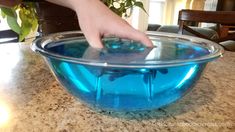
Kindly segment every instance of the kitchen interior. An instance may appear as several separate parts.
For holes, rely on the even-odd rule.
[[[186,91],[182,98],[170,104],[155,109],[135,111],[112,111],[96,108],[92,108],[81,100],[75,97],[83,95],[71,95],[65,84],[61,83],[62,79],[58,77],[59,72],[53,73],[53,66],[57,68],[63,65],[57,67],[47,58],[32,50],[32,44],[34,40],[55,33],[69,31],[76,31],[80,30],[79,23],[75,12],[70,9],[43,1],[36,2],[35,10],[38,16],[38,24],[35,30],[31,31],[19,42],[21,38],[11,27],[6,19],[0,14],[0,58],[1,62],[0,67],[0,132],[23,131],[126,131],[231,131],[235,131],[235,67],[235,0],[141,0],[144,8],[147,12],[137,7],[132,8],[130,17],[123,17],[126,21],[136,29],[146,33],[161,34],[173,34],[180,37],[186,35],[185,40],[196,41],[203,39],[203,42],[215,43],[221,47],[217,57],[213,58],[213,61],[207,64],[198,82],[192,85],[193,89]],[[154,50],[156,56],[164,56],[165,53],[171,50],[163,49],[158,50]],[[166,74],[170,72],[160,68],[155,75],[161,75]],[[129,76],[125,74],[118,74],[119,79]],[[91,73],[98,73],[94,69],[90,68]],[[162,43],[157,43],[157,46],[164,47]],[[184,80],[188,79],[189,74],[185,75]],[[181,53],[172,51],[173,55]],[[188,72],[192,74],[192,67]],[[118,79],[114,77],[109,80]],[[19,19],[17,23],[22,23]],[[59,34],[58,38],[62,38]],[[134,91],[129,90],[130,93]]]

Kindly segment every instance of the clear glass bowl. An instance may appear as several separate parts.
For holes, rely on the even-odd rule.
[[[221,56],[223,52],[223,48],[217,44],[207,40],[194,37],[174,34],[153,32],[147,34],[154,44],[154,47],[150,48],[146,47],[140,43],[134,41],[116,38],[114,37],[104,38],[103,41],[105,48],[101,49],[97,49],[91,48],[81,32],[65,32],[51,35],[35,40],[32,46],[32,49],[44,56],[56,78],[64,87],[68,91],[73,95],[90,106],[106,110],[123,111],[149,110],[159,108],[175,101],[179,99],[192,89],[193,86],[201,75],[207,63]]]

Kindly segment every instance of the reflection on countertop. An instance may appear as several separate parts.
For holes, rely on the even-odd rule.
[[[58,83],[53,76],[41,57],[31,51],[28,45],[13,43],[0,45],[0,92],[0,131],[72,131],[146,131],[204,131],[235,131],[235,56],[235,52],[226,52],[222,58],[209,64],[201,79],[192,91],[181,100],[171,105],[157,110],[137,112],[113,112],[91,109],[74,98],[65,91]]]

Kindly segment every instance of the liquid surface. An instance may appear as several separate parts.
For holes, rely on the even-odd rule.
[[[121,40],[116,38],[103,40],[105,47],[106,48],[99,50],[89,47],[87,42],[82,40],[74,40],[63,42],[53,43],[46,45],[45,49],[50,52],[68,57],[77,58],[94,62],[112,63],[117,64],[130,64],[134,63],[143,64],[159,61],[157,62],[163,62],[175,60],[188,60],[198,58],[209,54],[209,50],[205,48],[198,44],[194,44],[189,42],[179,42],[175,40],[152,40],[155,46],[151,48],[145,46],[140,43],[127,40]]]
[[[175,101],[183,96],[188,91],[189,91],[198,79],[206,64],[205,63],[171,67],[147,69],[145,68],[121,68],[101,67],[77,64],[50,58],[46,58],[55,74],[58,79],[70,93],[77,97],[84,102],[93,107],[98,107],[102,109],[123,111],[146,110],[161,107]],[[186,45],[167,43],[156,44],[156,50],[151,49],[150,54],[147,48],[137,43],[123,45],[119,47],[110,41],[106,47],[109,47],[107,49],[100,51],[94,51],[94,49],[89,49],[87,45],[82,43],[81,44],[74,43],[53,45],[46,47],[48,51],[72,57],[80,58],[104,60],[108,62],[117,63],[131,63],[139,59],[140,61],[153,60],[189,59],[202,56],[208,54],[207,50],[201,47]]]

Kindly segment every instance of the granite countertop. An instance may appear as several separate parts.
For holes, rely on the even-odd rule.
[[[1,44],[0,49],[0,130],[5,132],[10,131],[28,132],[37,131],[59,131],[63,132],[72,131],[84,132],[91,131],[119,131],[123,132],[132,131],[148,132],[159,131],[229,131],[235,131],[235,52],[225,52],[224,57],[210,63],[205,70],[204,74],[191,92],[179,101],[169,106],[157,110],[138,112],[111,112],[91,109],[77,100],[65,91],[57,82],[46,65],[42,57],[32,52],[28,45],[12,43],[10,44]]]

